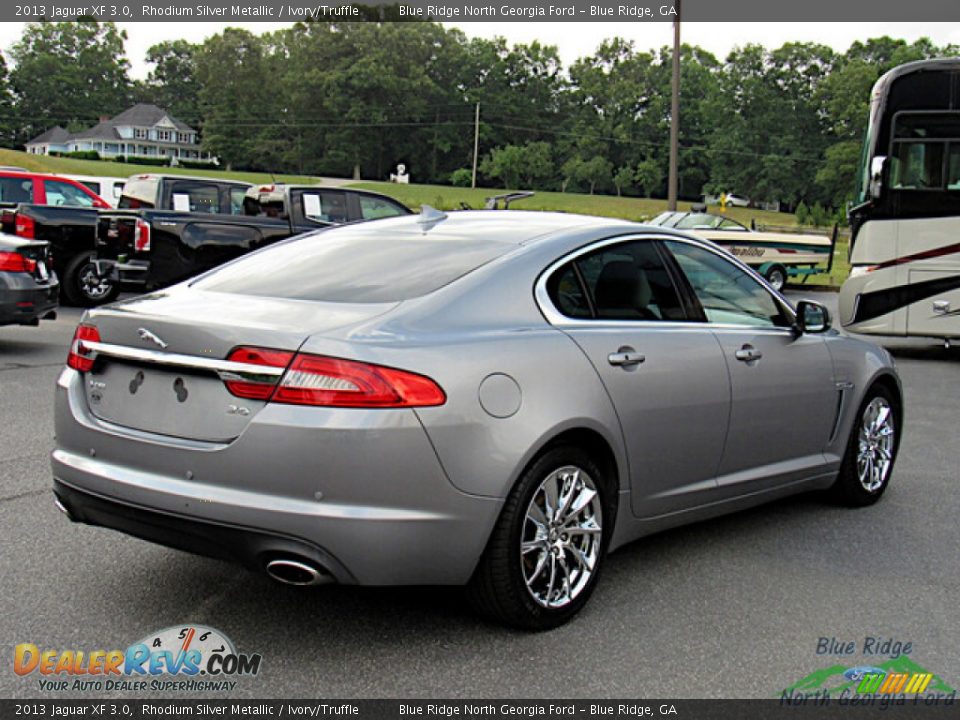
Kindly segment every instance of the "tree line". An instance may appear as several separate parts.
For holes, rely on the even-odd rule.
[[[27,24],[7,63],[0,56],[0,142],[14,148],[55,124],[78,131],[139,101],[155,103],[201,131],[203,146],[231,168],[386,179],[397,163],[404,163],[416,182],[470,184],[475,106],[480,105],[480,179],[483,185],[660,197],[666,194],[670,113],[670,49],[646,50],[618,37],[603,42],[594,53],[564,67],[554,46],[538,43],[510,45],[503,39],[468,38],[459,30],[428,22],[309,22],[261,35],[230,27],[198,44],[176,39],[151,46],[145,58],[151,69],[145,81],[130,80],[124,32],[113,24],[92,21]],[[723,61],[698,46],[682,46],[679,178],[681,198],[729,190],[759,200],[840,208],[852,194],[872,83],[887,69],[911,60],[957,54],[957,47],[882,37],[854,42],[844,53],[816,43],[788,43],[774,50],[753,43],[735,49]]]

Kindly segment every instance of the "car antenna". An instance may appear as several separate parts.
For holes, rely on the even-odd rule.
[[[421,212],[416,222],[422,226],[424,233],[434,227],[440,222],[447,219],[448,215],[444,212],[438,210],[424,203],[421,207]]]

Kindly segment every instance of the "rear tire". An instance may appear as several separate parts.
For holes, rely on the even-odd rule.
[[[837,479],[831,489],[832,496],[838,503],[851,507],[861,507],[871,505],[878,501],[888,486],[899,447],[901,432],[900,427],[902,414],[898,401],[886,387],[875,385],[867,393],[857,412]]]
[[[477,568],[468,586],[468,599],[480,614],[496,622],[527,630],[541,631],[561,626],[583,608],[596,585],[606,552],[616,510],[615,479],[605,477],[596,463],[582,449],[572,446],[558,446],[544,452],[522,475],[507,500]]]
[[[67,304],[80,307],[93,307],[113,301],[119,295],[119,288],[117,284],[109,280],[98,278],[92,262],[94,256],[93,252],[82,253],[71,260],[66,266],[64,276],[61,280],[62,293]]]

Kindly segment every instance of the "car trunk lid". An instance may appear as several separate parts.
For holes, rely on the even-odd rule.
[[[96,327],[101,339],[92,345],[97,359],[85,378],[85,391],[90,412],[105,422],[140,431],[205,442],[228,442],[237,437],[267,402],[261,399],[237,396],[229,391],[226,382],[254,377],[257,382],[274,383],[284,367],[255,367],[248,356],[238,361],[227,360],[236,348],[250,347],[295,353],[309,336],[371,319],[392,309],[397,303],[365,304],[321,303],[204,292],[181,287],[175,292],[160,292],[91,312],[86,322]]]

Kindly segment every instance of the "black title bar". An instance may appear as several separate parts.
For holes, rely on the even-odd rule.
[[[716,22],[789,22],[812,21],[820,22],[909,21],[936,22],[960,21],[960,2],[939,0],[806,0],[799,2],[758,0],[681,0],[652,0],[590,1],[579,0],[483,2],[409,0],[399,4],[390,0],[370,0],[360,4],[327,0],[140,0],[85,3],[81,0],[42,0],[35,3],[1,3],[0,21],[73,20],[83,17],[106,21],[186,21],[235,23],[248,21],[291,22],[312,20],[329,21],[378,21],[429,20],[463,22],[659,22],[675,20],[681,8],[683,21]]]

